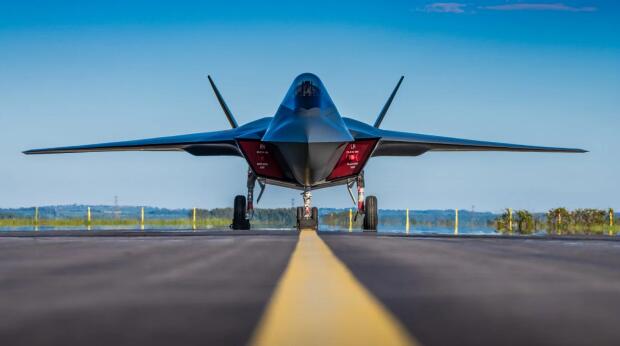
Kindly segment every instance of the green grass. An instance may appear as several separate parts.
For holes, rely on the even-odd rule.
[[[525,234],[529,234],[542,231],[550,235],[616,235],[620,234],[620,225],[616,224],[611,227],[607,224],[599,224],[588,226],[571,224],[560,230],[542,228],[538,228],[529,233],[522,233]],[[500,229],[496,231],[502,234],[520,234],[517,228],[515,227],[512,232],[511,232],[506,229]]]
[[[66,227],[87,227],[88,223],[86,219],[80,218],[56,219],[39,219],[36,225],[34,218],[16,218],[14,219],[0,219],[0,227],[30,227],[34,226],[59,228]],[[182,219],[145,219],[145,228],[154,227],[183,227],[192,228],[193,224],[191,219],[180,218]],[[90,224],[92,227],[103,226],[111,226],[109,227],[120,226],[124,227],[133,226],[139,228],[141,222],[137,219],[93,219]],[[196,228],[219,227],[229,227],[231,220],[222,218],[200,218],[196,220]]]
[[[557,230],[547,230],[547,233],[553,235],[609,235],[611,230],[611,234],[614,235],[620,234],[620,225],[617,224],[611,227],[607,224],[599,224],[588,227],[581,225],[569,225],[567,229]]]
[[[0,228],[39,227],[61,228],[65,227],[76,228],[81,227],[85,229],[89,227],[86,218],[39,219],[36,226],[34,218],[9,218],[5,219],[0,219]],[[552,230],[546,230],[547,234],[554,235],[609,235],[611,230],[611,235],[616,235],[620,234],[620,225],[616,224],[610,229],[609,225],[598,224],[587,227],[580,225],[569,225],[568,228],[560,231]],[[146,218],[144,228],[193,228],[193,224],[191,218],[163,219],[150,219]],[[94,228],[103,227],[140,228],[140,223],[139,219],[122,219],[106,218],[104,219],[92,219],[90,226]],[[210,218],[197,218],[195,227],[198,229],[217,228],[226,228],[230,225],[231,220],[227,218],[208,217]],[[327,215],[322,218],[322,223],[334,226],[340,226],[344,228],[348,228],[348,213],[346,213],[346,223],[340,222],[339,215]],[[293,225],[285,225],[280,222],[258,222],[253,222],[253,227],[293,227]],[[356,229],[361,228],[362,217],[358,217],[358,220],[352,226]],[[515,229],[512,233],[516,234],[519,232]],[[508,233],[506,230],[500,233]]]

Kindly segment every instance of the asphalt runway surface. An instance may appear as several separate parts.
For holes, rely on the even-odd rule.
[[[101,232],[102,236],[70,237],[71,232],[60,232],[63,236],[51,237],[52,233],[41,232],[42,238],[0,238],[0,345],[66,345],[71,344],[98,345],[242,345],[247,341],[284,268],[296,243],[296,234],[237,236],[232,235],[188,236],[157,234],[153,236],[133,236],[125,232],[116,232],[111,235]]]
[[[243,345],[249,341],[293,255],[299,237],[297,232],[87,232],[46,232],[0,232],[0,345],[57,345],[78,344],[101,345]],[[573,345],[619,345],[620,338],[620,241],[603,238],[563,238],[557,239],[482,237],[413,237],[323,232],[318,234],[335,256],[372,295],[392,313],[417,342],[426,345],[494,345],[498,344]]]

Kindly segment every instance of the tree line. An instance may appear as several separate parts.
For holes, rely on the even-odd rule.
[[[290,208],[276,208],[264,209],[255,209],[252,224],[256,227],[295,227],[296,223],[296,209]],[[196,209],[196,218],[200,220],[211,219],[232,219],[233,215],[233,208],[216,208],[214,209]],[[188,218],[193,218],[193,210],[188,211]]]
[[[572,234],[603,234],[607,233],[612,234],[616,233],[618,228],[615,224],[615,213],[612,208],[606,209],[608,210],[588,208],[569,210],[563,207],[551,209],[546,213],[534,214],[526,210],[517,210],[513,212],[509,209],[505,209],[503,213],[496,219],[495,224],[498,232],[503,233],[531,234],[542,231],[551,234],[563,235]]]

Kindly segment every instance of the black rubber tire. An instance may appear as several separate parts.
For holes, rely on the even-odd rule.
[[[298,207],[297,212],[297,230],[306,229],[311,229],[318,230],[318,208],[315,207],[311,209],[311,217],[307,219],[304,218],[304,207]]]
[[[377,232],[378,218],[378,209],[377,200],[376,196],[367,196],[365,202],[364,228],[365,231],[373,232]]]
[[[235,230],[250,230],[250,225],[249,220],[246,219],[246,197],[242,195],[236,195],[234,201],[233,218],[231,228]]]
[[[299,230],[300,227],[300,224],[304,214],[303,207],[297,207],[296,210],[296,226]]]
[[[234,208],[233,219],[240,220],[245,219],[246,215],[246,197],[242,195],[236,195],[234,201]]]

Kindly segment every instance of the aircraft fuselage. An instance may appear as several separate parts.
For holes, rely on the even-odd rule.
[[[345,182],[359,174],[375,146],[377,140],[367,139],[356,142],[320,80],[315,75],[307,73],[299,76],[295,79],[260,141],[238,139],[239,145],[246,159],[257,176],[287,186],[293,185],[300,188],[314,188],[327,184],[331,185],[340,182]]]

